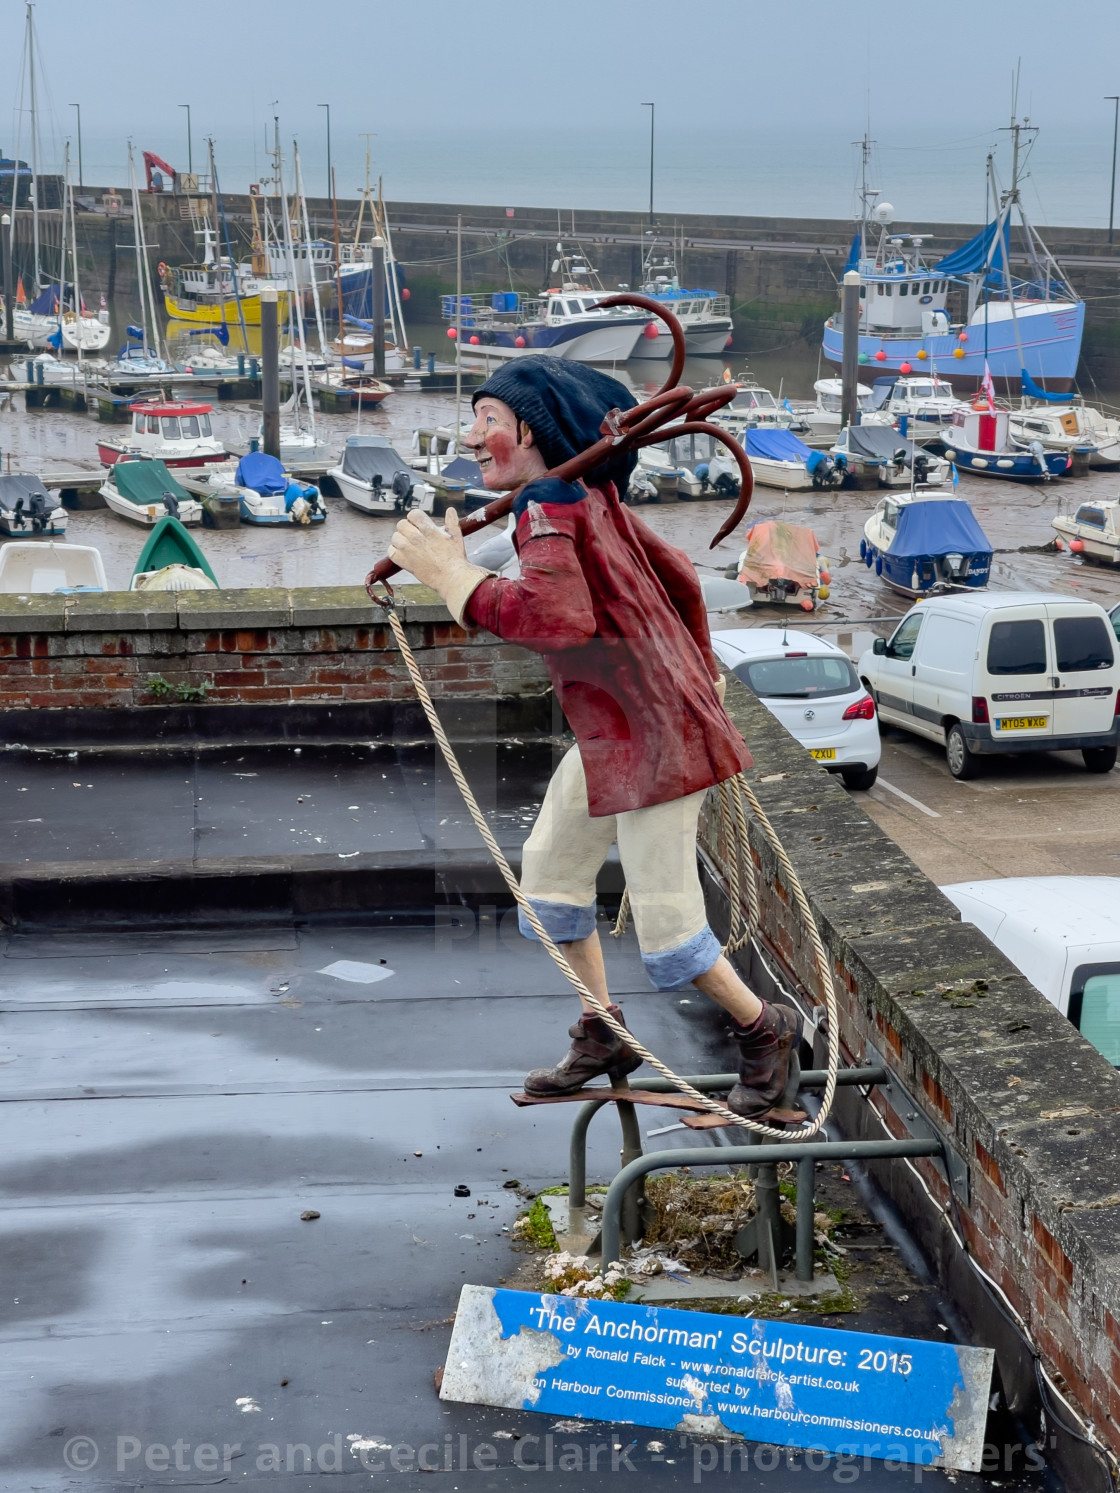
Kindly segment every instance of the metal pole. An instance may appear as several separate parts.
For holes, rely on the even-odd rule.
[[[1117,159],[1117,138],[1120,125],[1120,96],[1105,96],[1106,101],[1114,101],[1114,129],[1110,186],[1110,202],[1108,236],[1108,244],[1113,244],[1114,215]]]
[[[602,1261],[607,1264],[619,1259],[621,1247],[621,1214],[623,1198],[636,1181],[654,1171],[689,1166],[766,1165],[789,1161],[865,1160],[942,1155],[942,1143],[936,1139],[908,1140],[767,1143],[757,1146],[690,1148],[652,1153],[639,1157],[621,1170],[611,1183],[604,1204],[602,1226]]]
[[[814,1277],[815,1209],[815,1160],[805,1157],[798,1162],[797,1179],[795,1268],[796,1279],[810,1283]]]
[[[278,358],[279,346],[277,307],[279,295],[274,285],[263,285],[260,290],[261,338],[261,368],[263,443],[264,453],[280,458],[280,403]]]
[[[5,341],[10,344],[14,341],[13,322],[12,245],[13,223],[14,215],[4,214],[0,219],[0,237],[2,237],[4,306],[5,306]]]
[[[75,108],[77,112],[77,143],[79,175],[79,188],[82,189],[84,185],[82,159],[81,109],[79,103],[74,103],[68,106]]]
[[[191,105],[182,103],[179,107],[186,110],[187,120],[188,167],[188,174],[193,175],[193,154],[191,120]],[[217,225],[215,225],[215,232],[217,232]]]
[[[383,378],[385,371],[385,241],[379,235],[371,240],[372,254],[372,303],[373,341],[373,372],[375,377]]]
[[[641,107],[649,107],[651,111],[650,122],[650,169],[649,192],[649,224],[652,229],[654,222],[654,146],[655,106],[654,102],[644,102]]]
[[[330,103],[322,103],[317,106],[326,110],[326,144],[327,166],[328,195],[333,195],[334,189],[334,180],[332,166],[331,137],[330,110]]]
[[[845,273],[842,284],[842,393],[841,427],[856,423],[858,412],[858,349],[860,293],[861,280],[858,271],[851,270]]]

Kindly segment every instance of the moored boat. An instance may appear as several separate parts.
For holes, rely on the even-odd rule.
[[[815,535],[811,529],[775,520],[765,520],[754,524],[746,531],[747,546],[740,555],[735,567],[736,578],[749,588],[753,602],[797,606],[806,611],[814,610],[817,600],[827,599],[831,577],[824,565]]]
[[[850,483],[858,487],[940,487],[950,476],[949,462],[928,451],[891,425],[861,424],[843,429],[831,449],[837,468],[842,469]]]
[[[170,468],[203,466],[209,463],[226,461],[228,457],[223,442],[213,435],[211,420],[212,406],[208,404],[170,400],[131,403],[132,427],[128,435],[117,440],[98,438],[98,453],[102,464],[108,466],[120,461],[155,460]]]
[[[771,427],[745,430],[741,441],[747,454],[757,483],[789,491],[813,488],[820,489],[840,485],[835,462],[826,453],[810,448],[789,430]]]
[[[279,460],[263,452],[249,452],[239,461],[233,479],[238,491],[241,519],[247,523],[266,526],[291,525],[309,526],[324,523],[326,516],[326,508],[319,489],[316,485],[299,481],[286,472]]]
[[[1051,520],[1051,525],[1060,536],[1069,542],[1070,551],[1113,565],[1120,565],[1120,500],[1083,502],[1072,515],[1058,515]]]
[[[954,414],[952,426],[943,437],[946,456],[960,470],[978,475],[1012,480],[1036,482],[1066,475],[1072,465],[1072,458],[1067,452],[1047,452],[1040,441],[1033,441],[1026,450],[1012,443],[1009,430],[1010,412],[980,397],[968,406],[962,406]]]
[[[155,460],[126,460],[114,463],[109,469],[99,491],[110,509],[119,515],[133,522],[153,526],[166,514],[178,518],[183,525],[201,524],[203,511],[200,502],[182,487],[163,463]]]
[[[911,598],[958,589],[976,589],[988,584],[993,550],[967,503],[960,499],[923,494],[901,494],[882,499],[867,521],[860,547],[861,558],[894,591]]]
[[[59,536],[66,532],[67,515],[58,495],[47,490],[37,476],[15,473],[0,474],[0,532],[14,537]]]
[[[178,519],[168,513],[158,520],[140,553],[130,583],[130,591],[172,591],[218,589],[218,582],[203,552]]]
[[[1120,465],[1120,422],[1091,407],[1080,405],[1070,405],[1065,407],[1031,406],[1009,412],[1008,426],[1011,443],[1029,448],[1033,441],[1039,441],[1046,450],[1070,453],[1073,458],[1075,471],[1096,468],[1110,469]]]
[[[733,331],[729,297],[711,290],[682,288],[674,258],[651,247],[643,267],[642,293],[661,302],[675,315],[684,333],[686,353],[691,356],[712,356],[721,354],[731,340]],[[637,341],[632,356],[636,358],[668,358],[672,349],[672,337],[667,326],[660,321],[652,323]]]
[[[325,474],[335,482],[342,497],[353,506],[367,513],[404,513],[414,508],[431,514],[436,494],[431,485],[418,477],[383,436],[353,436],[347,439],[340,463]]]
[[[102,591],[107,589],[106,575],[101,555],[95,547],[47,541],[25,541],[17,540],[0,545],[0,594],[34,594],[82,591]]]

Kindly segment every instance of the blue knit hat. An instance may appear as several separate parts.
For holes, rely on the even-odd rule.
[[[499,368],[473,395],[472,406],[487,395],[503,402],[529,427],[549,469],[555,468],[595,444],[601,438],[603,417],[613,408],[631,409],[637,402],[622,383],[590,366],[554,357],[534,355],[512,361]],[[609,461],[593,475],[601,480],[613,480],[623,495],[637,458],[631,455]]]

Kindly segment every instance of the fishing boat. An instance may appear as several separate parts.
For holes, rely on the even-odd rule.
[[[89,591],[103,591],[108,589],[104,565],[99,551],[91,546],[69,544],[46,541],[13,541],[0,546],[0,594],[44,594]]]
[[[161,262],[157,269],[166,314],[172,320],[201,326],[232,325],[260,326],[261,317],[260,291],[267,285],[274,288],[285,283],[270,276],[257,276],[218,252],[210,221],[206,217],[199,232],[203,240],[202,261],[171,267]],[[282,322],[287,316],[289,292],[287,288],[278,288],[277,317]]]
[[[917,372],[934,364],[950,370],[955,383],[972,390],[982,386],[986,365],[993,377],[1018,382],[1023,368],[1045,389],[1070,390],[1077,371],[1086,307],[1026,216],[1020,186],[1025,135],[1032,141],[1038,130],[1012,119],[1012,184],[1001,191],[991,154],[986,166],[993,200],[999,204],[995,217],[970,241],[930,265],[922,252],[928,235],[891,231],[895,210],[866,182],[871,142],[864,140],[860,218],[845,267],[861,276],[859,360],[886,371]],[[842,360],[842,321],[839,312],[825,323],[823,355],[837,366]],[[1028,268],[1024,275],[1011,273],[1010,240],[1013,213],[1019,218]]]
[[[218,582],[203,552],[180,521],[169,513],[157,521],[142,550],[135,566],[129,589],[133,591],[173,591],[218,589]]]
[[[128,435],[117,440],[98,438],[98,454],[103,465],[110,466],[118,461],[155,460],[170,468],[188,468],[226,461],[228,457],[223,442],[214,436],[210,418],[213,406],[203,403],[169,400],[136,401],[128,406],[132,416],[132,426]]]
[[[752,525],[746,532],[747,544],[735,565],[736,578],[748,588],[753,602],[797,606],[806,611],[814,610],[817,599],[827,599],[831,577],[822,559],[816,537],[811,529],[774,520],[765,520]]]
[[[921,442],[936,440],[952,422],[952,417],[961,402],[947,381],[935,375],[899,375],[880,376],[873,381],[870,398],[861,415],[860,425],[876,424],[901,426],[905,419],[907,435]]]
[[[1079,506],[1072,515],[1058,515],[1051,520],[1051,525],[1061,537],[1068,541],[1070,550],[1075,554],[1081,554],[1114,565],[1120,565],[1120,499],[1087,502]]]
[[[940,487],[950,478],[950,465],[945,459],[932,453],[890,425],[860,423],[843,429],[831,449],[832,456],[850,485],[862,488],[877,487]]]
[[[1120,422],[1091,407],[1078,404],[1061,407],[1026,407],[1010,412],[1008,425],[1010,438],[1014,444],[1028,448],[1035,439],[1048,451],[1068,452],[1073,458],[1074,473],[1091,468],[1110,469],[1120,466]]]
[[[976,475],[1032,482],[1045,481],[1065,475],[1072,468],[1072,457],[1066,452],[1047,452],[1040,441],[1035,440],[1025,449],[1010,440],[1010,412],[1005,408],[994,406],[982,396],[955,411],[952,425],[943,438],[946,457],[961,471],[967,471]]]
[[[185,525],[201,524],[203,511],[200,502],[185,490],[162,462],[155,460],[125,460],[114,463],[109,469],[99,491],[107,506],[120,516],[143,525],[153,526],[168,513]]]
[[[347,439],[341,461],[325,474],[335,482],[342,497],[355,508],[371,514],[402,514],[413,508],[431,514],[436,494],[428,482],[421,480],[383,436],[352,436]]]
[[[839,485],[839,478],[834,461],[823,452],[810,448],[789,430],[771,427],[745,430],[742,439],[757,484],[790,491],[814,488],[819,490]]]
[[[729,297],[711,290],[683,288],[680,283],[675,256],[652,244],[644,262],[641,292],[662,303],[675,315],[684,333],[687,354],[691,356],[712,356],[721,354],[732,340],[733,328]],[[637,341],[632,356],[636,358],[668,358],[672,349],[672,335],[664,323],[654,321]]]
[[[324,523],[326,516],[326,508],[319,489],[316,485],[295,480],[278,459],[259,451],[247,453],[238,462],[233,479],[238,489],[241,519],[246,523],[265,526],[292,525],[308,526]]]
[[[628,360],[645,328],[653,325],[648,315],[617,307],[595,309],[608,292],[599,285],[597,274],[581,254],[566,252],[560,243],[551,269],[560,282],[532,299],[514,291],[441,297],[441,313],[458,339],[462,361],[484,365],[542,353],[583,363],[620,363]]]
[[[966,501],[954,498],[910,493],[882,498],[866,523],[859,555],[894,592],[912,598],[959,589],[975,589],[988,585],[993,549]]]
[[[66,531],[67,515],[57,494],[48,491],[37,476],[14,473],[0,474],[0,533],[16,537],[42,536],[47,537],[63,535]]]

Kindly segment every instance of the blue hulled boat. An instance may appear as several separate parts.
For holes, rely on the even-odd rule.
[[[989,582],[993,548],[964,500],[901,493],[882,499],[866,524],[860,547],[861,558],[894,590],[910,598],[960,588],[980,588]]]

